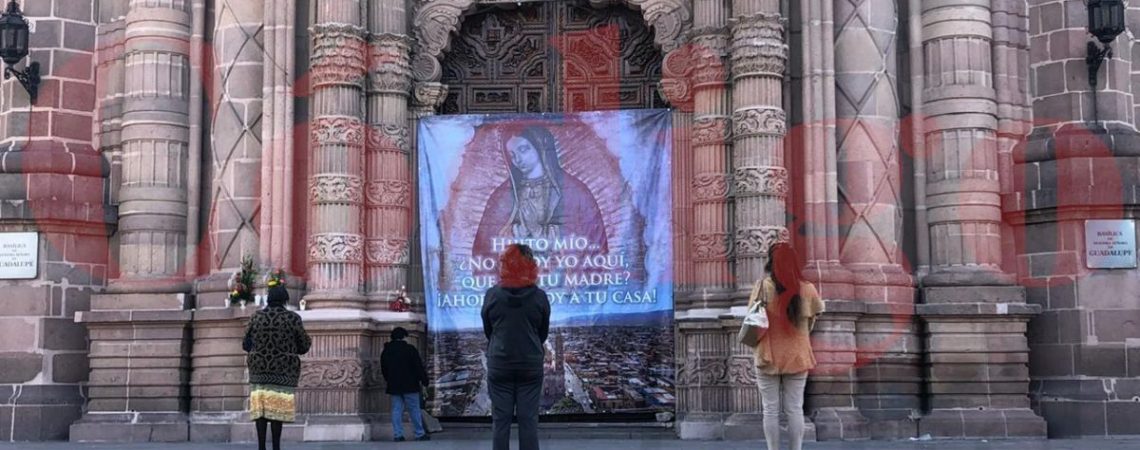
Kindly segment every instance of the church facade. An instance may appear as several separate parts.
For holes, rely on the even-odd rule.
[[[1131,30],[1140,28],[1140,5],[1126,8],[1126,27],[1090,84],[1086,3],[1078,0],[511,0],[37,0],[21,4],[33,27],[29,60],[41,62],[45,76],[35,103],[14,79],[0,87],[0,247],[35,232],[34,274],[0,281],[5,299],[0,310],[0,440],[145,441],[242,441],[254,435],[243,418],[247,388],[240,338],[253,308],[227,304],[228,281],[248,256],[260,270],[283,269],[312,338],[297,395],[302,420],[286,428],[287,440],[384,440],[390,432],[378,355],[396,325],[414,330],[409,340],[424,349],[426,324],[415,193],[416,121],[429,115],[667,108],[672,110],[676,410],[671,427],[683,439],[757,439],[762,433],[759,396],[750,350],[734,341],[744,306],[772,243],[791,240],[828,305],[812,336],[818,362],[805,395],[810,438],[821,440],[1115,436],[1140,434],[1140,331],[1140,273],[1135,269],[1135,217],[1140,198],[1140,141],[1136,128],[1140,66]],[[1131,247],[1132,265],[1091,268],[1096,244],[1095,225]],[[390,299],[407,287],[411,310],[391,310]]]

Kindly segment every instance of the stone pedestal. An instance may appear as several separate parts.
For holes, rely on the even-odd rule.
[[[228,442],[233,440],[234,427],[249,420],[241,420],[246,416],[248,392],[246,354],[241,346],[249,317],[257,310],[251,305],[246,308],[202,309],[196,311],[193,318],[192,370],[190,381],[190,440],[196,442]]]
[[[981,287],[934,287],[923,290],[927,304],[918,305],[917,311],[926,325],[926,375],[930,412],[920,420],[918,432],[940,438],[1021,438],[1046,436],[1046,422],[1031,411],[1028,395],[1029,380],[1026,326],[1029,319],[1039,312],[1040,306],[1024,304],[1024,289],[1016,286],[985,286]]]
[[[856,407],[855,399],[857,382],[856,375],[857,350],[856,335],[856,322],[865,310],[865,305],[858,302],[834,300],[826,302],[826,312],[816,324],[812,337],[813,347],[818,366],[812,371],[805,395],[805,404],[815,425],[816,432],[820,440],[853,440],[867,437],[866,419]]]
[[[923,380],[922,357],[923,346],[918,333],[914,312],[915,305],[911,302],[903,303],[872,303],[866,305],[866,313],[860,318],[857,329],[859,353],[856,372],[858,380],[856,403],[862,413],[871,423],[868,428],[869,437],[880,439],[900,439],[915,436],[917,424],[914,420],[920,415]]]
[[[74,442],[180,442],[189,440],[189,424],[187,414],[190,397],[189,393],[191,330],[191,311],[177,310],[109,310],[77,313],[76,320],[87,325],[90,335],[90,375],[87,410],[82,419],[72,425],[70,439]],[[178,303],[180,294],[148,294],[158,304]],[[94,303],[107,300],[95,295]]]

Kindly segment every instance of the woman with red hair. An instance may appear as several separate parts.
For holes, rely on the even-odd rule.
[[[517,417],[519,428],[519,450],[539,450],[537,426],[544,374],[543,367],[545,352],[544,345],[549,333],[551,308],[546,292],[537,287],[538,267],[532,251],[527,245],[511,244],[500,257],[500,282],[486,292],[481,314],[485,335],[489,341],[486,356],[489,394],[492,402],[493,450],[509,450],[510,434],[512,419]]]
[[[769,318],[770,327],[756,346],[754,355],[759,374],[759,385],[763,410],[763,424],[768,450],[779,450],[780,434],[779,423],[780,401],[783,397],[783,408],[788,417],[789,438],[792,450],[801,450],[804,431],[803,402],[808,371],[814,368],[816,363],[810,341],[810,333],[818,317],[824,310],[824,305],[815,287],[802,278],[799,260],[793,248],[788,243],[777,243],[770,249],[765,269],[767,276],[755,283],[749,301],[749,308],[758,302],[762,303]]]

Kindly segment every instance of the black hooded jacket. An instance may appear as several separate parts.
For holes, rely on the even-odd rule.
[[[401,339],[391,341],[386,344],[381,356],[381,372],[387,383],[386,393],[392,395],[410,394],[420,392],[422,386],[427,386],[428,378],[419,352],[415,347]]]
[[[551,309],[547,294],[536,286],[513,288],[494,286],[487,291],[481,313],[484,331],[488,340],[487,363],[489,369],[513,370],[518,369],[541,369],[544,361],[544,344],[548,337]]]

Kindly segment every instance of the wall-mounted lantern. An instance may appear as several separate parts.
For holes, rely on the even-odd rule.
[[[1095,92],[1097,84],[1097,75],[1100,67],[1105,59],[1112,57],[1111,42],[1125,30],[1125,9],[1124,0],[1088,0],[1087,6],[1088,24],[1088,32],[1093,35],[1100,44],[1093,41],[1088,42],[1086,60],[1088,67],[1090,85]]]
[[[6,9],[0,16],[0,57],[6,65],[4,72],[4,79],[9,79],[14,75],[29,94],[31,104],[35,104],[37,97],[40,80],[40,66],[38,62],[29,62],[24,72],[13,68],[29,54],[29,24],[23,15],[19,5],[16,0],[11,0]]]

